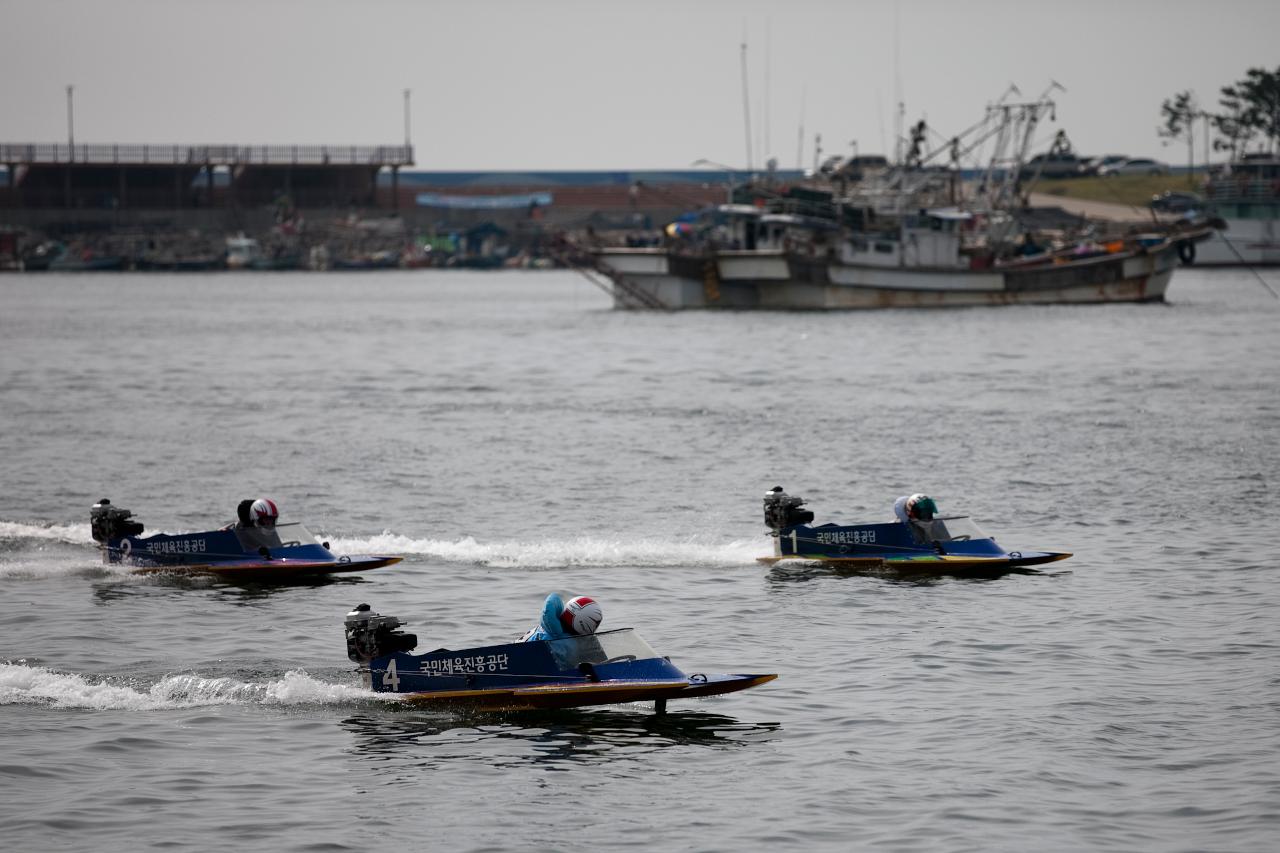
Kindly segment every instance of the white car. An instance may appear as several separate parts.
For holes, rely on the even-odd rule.
[[[1115,165],[1130,159],[1127,155],[1106,155],[1089,158],[1081,165],[1081,174],[1091,176],[1098,175],[1100,171],[1103,167]]]
[[[1099,168],[1098,174],[1102,176],[1129,175],[1168,175],[1171,169],[1168,165],[1152,159],[1137,158],[1104,165]]]

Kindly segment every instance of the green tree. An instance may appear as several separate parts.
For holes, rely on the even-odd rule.
[[[1189,180],[1193,180],[1194,170],[1193,122],[1201,114],[1191,91],[1184,91],[1163,102],[1161,110],[1164,123],[1158,130],[1158,135],[1167,140],[1176,140],[1185,136],[1188,146]]]
[[[1261,68],[1250,68],[1244,79],[1221,89],[1220,103],[1228,114],[1215,118],[1215,125],[1230,142],[1233,154],[1238,156],[1255,135],[1261,135],[1266,141],[1268,149],[1274,154],[1280,146],[1280,66],[1274,72]]]

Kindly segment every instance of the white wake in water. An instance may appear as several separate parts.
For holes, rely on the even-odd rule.
[[[712,541],[707,535],[682,539],[581,537],[540,541],[481,542],[472,537],[450,540],[414,537],[385,531],[378,535],[332,537],[320,534],[319,538],[329,541],[332,551],[338,555],[391,555],[414,556],[454,563],[504,568],[542,568],[632,566],[655,568],[670,567],[728,567],[754,564],[756,558],[769,552],[772,544],[763,536],[753,541]],[[89,524],[46,525],[0,521],[0,537],[28,542],[38,550],[45,544],[94,546]],[[0,565],[0,576],[13,571],[8,572]]]
[[[93,540],[89,523],[63,524],[40,524],[0,521],[0,539],[21,539],[77,545],[93,545]]]
[[[322,682],[301,671],[290,671],[277,680],[258,683],[240,681],[228,678],[208,678],[195,675],[168,676],[145,690],[99,681],[92,681],[79,675],[62,673],[44,668],[0,662],[0,705],[23,704],[42,704],[57,708],[103,710],[153,711],[224,705],[258,705],[289,706],[331,704],[373,700],[376,694],[359,688]]]
[[[92,540],[89,523],[61,525],[0,521],[0,579],[37,579],[55,576],[102,572],[105,568]]]
[[[368,538],[338,538],[330,541],[334,553],[361,554],[416,555],[450,562],[495,567],[530,568],[556,568],[580,566],[701,567],[724,567],[754,564],[756,558],[769,552],[769,543],[763,536],[759,542],[736,541],[716,543],[698,540],[577,538],[560,540],[512,542],[479,542],[471,537],[450,541],[426,538],[417,539],[387,532]]]

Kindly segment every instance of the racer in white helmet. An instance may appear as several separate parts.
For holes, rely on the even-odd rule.
[[[521,642],[561,639],[574,636],[584,636],[594,633],[603,619],[603,611],[599,604],[592,598],[585,596],[572,597],[566,604],[558,593],[551,593],[545,599],[540,622],[522,636]]]
[[[249,508],[248,513],[249,521],[253,527],[270,528],[274,527],[279,515],[276,504],[271,499],[260,498],[253,501]]]
[[[895,501],[894,508],[895,516],[903,523],[910,521],[924,521],[931,520],[937,512],[937,507],[933,499],[923,494],[917,493],[909,496],[902,496]]]
[[[256,528],[267,530],[273,530],[278,519],[278,508],[274,501],[266,498],[248,499],[240,501],[237,507],[237,520],[221,529],[228,530],[248,530]]]

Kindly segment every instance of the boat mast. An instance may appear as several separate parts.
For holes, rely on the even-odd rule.
[[[765,22],[766,30],[763,105],[762,138],[762,159],[766,164],[771,155],[771,50],[771,33],[770,22],[767,17]]]
[[[803,170],[803,154],[805,130],[804,127],[806,107],[807,89],[807,85],[802,88],[802,94],[798,136],[796,164],[797,170]]]
[[[1035,130],[1044,115],[1054,118],[1055,102],[1048,97],[1054,88],[1064,89],[1054,81],[1036,101],[1017,104],[998,104],[988,108],[988,116],[998,116],[997,141],[985,176],[986,206],[988,210],[1000,210],[1012,204],[1020,183],[1021,172],[1030,152]]]
[[[747,169],[749,173],[754,171],[751,135],[751,125],[749,105],[746,28],[744,23],[740,54],[741,64],[741,77],[746,150]]]

